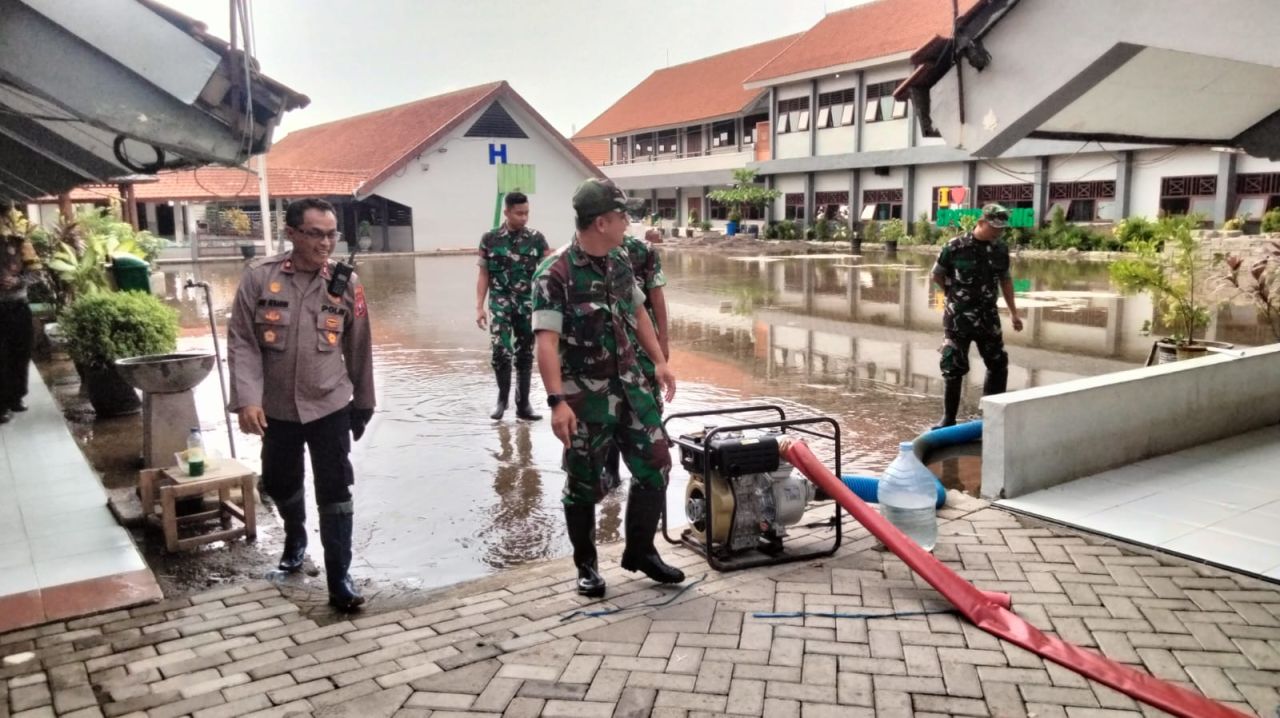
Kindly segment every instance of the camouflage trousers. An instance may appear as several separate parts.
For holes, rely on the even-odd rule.
[[[495,371],[511,367],[513,359],[517,370],[526,370],[531,368],[533,363],[534,337],[531,324],[531,313],[524,313],[507,310],[495,311],[491,306],[490,331],[491,355],[491,364]]]
[[[980,354],[988,372],[997,372],[1008,368],[1008,356],[1004,348],[1001,329],[998,322],[992,331],[973,333],[965,333],[950,331],[945,332],[944,343],[940,349],[941,355],[940,365],[942,377],[946,379],[956,379],[966,376],[970,369],[969,352],[971,343],[976,343]]]
[[[616,379],[611,385],[611,397],[601,397],[607,400],[616,399],[617,411],[602,422],[586,422],[578,419],[575,433],[571,436],[569,448],[564,451],[562,464],[567,476],[562,500],[565,505],[595,505],[612,489],[609,472],[605,471],[611,447],[616,446],[632,476],[632,488],[665,489],[671,465],[669,440],[661,424],[660,412],[651,395],[640,391],[624,391]]]

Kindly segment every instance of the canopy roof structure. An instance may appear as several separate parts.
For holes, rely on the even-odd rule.
[[[957,18],[954,38],[935,37],[912,55],[915,72],[895,91],[898,98],[912,97],[925,128],[936,129],[949,144],[978,157],[995,157],[1024,137],[1105,142],[1219,146],[1270,159],[1280,159],[1280,43],[1280,6],[1272,0],[1234,0],[1230,3],[1206,3],[1199,0],[983,0]]]
[[[250,55],[207,33],[203,24],[151,0],[95,0],[91,3],[69,3],[56,0],[0,0],[0,131],[0,202],[25,202],[63,192],[85,183],[108,183],[161,170],[212,164],[239,165],[270,148],[272,136],[284,112],[309,105],[309,98],[263,75]]]

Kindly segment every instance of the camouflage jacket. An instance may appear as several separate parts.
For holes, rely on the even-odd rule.
[[[661,266],[661,261],[658,253],[648,241],[626,234],[622,247],[627,255],[638,285],[646,297],[644,304],[650,315],[651,320],[654,318],[650,294],[653,289],[665,286],[667,282]]]
[[[946,277],[946,298],[944,310],[944,328],[957,331],[989,330],[999,326],[997,303],[1001,281],[1010,277],[1010,259],[1007,245],[1001,239],[985,242],[976,239],[971,232],[954,238],[945,244],[933,268],[932,274]]]
[[[489,310],[494,313],[507,311],[528,312],[534,274],[549,246],[543,234],[527,227],[514,234],[504,225],[485,233],[481,238],[477,264],[487,270],[489,279]]]
[[[640,401],[650,402],[649,389],[638,362],[637,311],[645,300],[626,255],[619,247],[603,257],[592,257],[582,249],[576,239],[547,258],[538,269],[534,282],[532,325],[535,331],[552,331],[558,333],[563,394],[580,421],[602,423],[618,415],[619,403],[636,393]]]

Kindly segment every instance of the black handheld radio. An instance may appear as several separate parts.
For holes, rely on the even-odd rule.
[[[328,293],[335,297],[343,297],[347,291],[354,268],[354,258],[359,245],[352,244],[351,251],[346,262],[338,261],[332,269],[330,279],[327,288]]]

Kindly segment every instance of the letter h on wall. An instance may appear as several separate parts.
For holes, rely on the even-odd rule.
[[[507,164],[507,144],[496,145],[490,142],[489,147],[489,164],[493,165],[497,164],[497,160],[501,160],[500,164]]]

